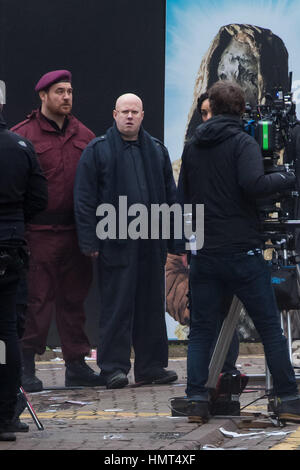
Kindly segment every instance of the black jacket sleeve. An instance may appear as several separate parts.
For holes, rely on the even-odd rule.
[[[27,140],[27,147],[26,151],[29,163],[27,188],[24,197],[23,207],[24,213],[24,219],[25,223],[29,222],[35,215],[47,208],[48,198],[48,192],[47,181],[41,170],[36,153],[31,143]]]
[[[271,195],[277,192],[295,188],[296,179],[294,173],[290,172],[276,172],[268,174],[264,173],[263,158],[258,143],[251,137],[246,134],[240,137],[240,141],[236,148],[237,156],[237,176],[239,185],[243,188],[244,192],[250,197],[257,198]]]
[[[98,197],[98,171],[96,163],[96,159],[98,150],[95,145],[89,144],[83,152],[78,165],[76,175],[74,189],[74,209],[78,236],[79,244],[81,251],[86,254],[97,251],[99,251],[99,240],[96,233],[97,220],[96,213],[99,204]]]
[[[171,206],[176,203],[176,186],[174,178],[172,165],[170,159],[168,151],[166,147],[162,145],[162,149],[164,156],[164,177],[166,196],[166,201],[169,206]],[[171,236],[168,242],[168,253],[175,253],[176,251],[174,236],[174,221],[175,220],[171,219]]]
[[[177,203],[181,206],[182,218],[181,224],[182,226],[182,238],[175,241],[175,254],[182,254],[186,252],[186,245],[187,241],[184,235],[185,217],[188,215],[184,213],[185,205],[190,203],[189,198],[188,188],[186,184],[185,177],[185,161],[186,145],[181,158],[181,164],[178,182],[177,186],[176,199]]]

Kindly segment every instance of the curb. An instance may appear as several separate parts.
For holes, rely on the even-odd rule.
[[[243,356],[245,355],[249,356],[254,355],[264,355],[264,350],[262,344],[258,342],[240,342],[240,346],[239,355]],[[187,352],[187,340],[182,341],[180,340],[178,341],[169,341],[169,359],[176,357],[186,358]],[[43,361],[48,361],[57,357],[62,358],[61,348],[58,346],[55,348],[49,348],[41,355],[36,354],[35,360],[36,362]],[[93,347],[92,351],[95,356],[96,350]]]
[[[223,419],[212,418],[208,423],[202,425],[166,446],[160,448],[160,450],[168,451],[175,450],[199,450],[205,445],[213,445],[217,446],[223,442],[224,438],[223,434],[218,429],[222,427],[229,431],[236,431],[239,427],[230,419]]]

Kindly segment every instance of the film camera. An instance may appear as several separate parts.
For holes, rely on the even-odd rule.
[[[272,281],[280,311],[300,309],[300,291],[299,287],[300,271],[299,267],[300,255],[296,250],[297,241],[300,231],[299,208],[299,189],[297,184],[295,190],[278,193],[257,202],[261,220],[262,238],[266,250],[270,249],[268,258],[271,266],[272,274]],[[285,93],[281,87],[277,87],[271,93],[267,94],[263,105],[257,105],[254,110],[248,105],[243,118],[244,130],[256,139],[261,149],[264,164],[265,174],[276,172],[294,172],[298,181],[300,181],[300,175],[297,175],[296,167],[295,137],[295,127],[300,128],[296,115],[296,107],[292,100],[292,92]],[[291,90],[292,78],[291,72],[289,89]]]
[[[293,129],[297,124],[296,107],[292,100],[292,92],[285,93],[280,86],[265,96],[265,104],[257,105],[254,109],[247,105],[243,118],[244,130],[256,139],[261,149],[264,164],[265,174],[276,172],[295,172],[295,153],[293,149]],[[274,248],[277,252],[277,256],[281,255],[286,265],[295,255],[295,229],[300,227],[300,220],[296,218],[299,195],[299,191],[297,187],[294,191],[287,191],[275,194],[270,197],[258,201],[258,208],[261,218],[263,239],[267,244],[267,248]],[[290,73],[290,90],[291,88],[292,73]],[[271,244],[267,241],[271,240]]]

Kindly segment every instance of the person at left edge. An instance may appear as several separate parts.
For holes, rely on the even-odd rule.
[[[41,108],[33,111],[26,120],[14,126],[12,130],[29,139],[33,144],[38,155],[40,164],[48,181],[49,200],[47,209],[33,219],[27,227],[26,235],[31,254],[28,279],[28,308],[26,313],[25,330],[22,340],[23,366],[23,386],[26,391],[40,391],[44,385],[35,375],[35,354],[44,354],[46,342],[54,307],[56,312],[56,322],[61,342],[62,352],[66,367],[65,380],[66,386],[93,386],[100,385],[99,376],[86,364],[84,357],[90,353],[90,345],[84,330],[85,316],[83,303],[88,293],[92,278],[92,261],[81,254],[78,245],[73,209],[73,187],[77,164],[84,148],[95,137],[93,133],[71,114],[73,92],[70,72],[66,70],[55,70],[42,76],[35,88],[41,101]]]
[[[28,255],[25,242],[25,223],[47,207],[47,182],[41,171],[33,146],[29,141],[8,130],[2,115],[1,92],[0,94],[0,441],[15,441],[15,432],[28,430],[28,426],[24,423],[16,422],[15,413],[21,381],[21,366],[19,342],[17,331],[16,306],[16,296],[18,283],[26,268]]]

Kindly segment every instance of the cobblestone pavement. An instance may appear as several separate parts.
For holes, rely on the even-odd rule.
[[[44,427],[43,432],[37,429],[28,411],[23,411],[22,420],[30,425],[30,431],[26,433],[18,433],[16,442],[0,442],[0,450],[102,450],[106,452],[142,450],[171,452],[176,450],[185,451],[225,449],[226,450],[265,450],[300,449],[300,426],[289,423],[284,427],[277,427],[269,420],[267,410],[267,400],[262,398],[251,404],[250,403],[264,395],[265,384],[263,376],[259,383],[252,378],[265,374],[265,365],[264,356],[240,356],[238,362],[240,370],[248,374],[250,378],[246,391],[242,394],[240,400],[242,409],[243,418],[214,417],[208,423],[201,426],[189,423],[185,417],[171,417],[169,398],[185,395],[186,375],[186,358],[169,359],[169,369],[177,370],[178,380],[174,384],[134,387],[133,375],[129,375],[130,386],[119,390],[108,390],[104,387],[72,389],[64,389],[64,362],[60,360],[36,363],[38,376],[44,382],[45,391],[27,395]],[[90,366],[98,370],[95,361],[89,361]],[[225,434],[229,432],[236,432],[235,438]]]

